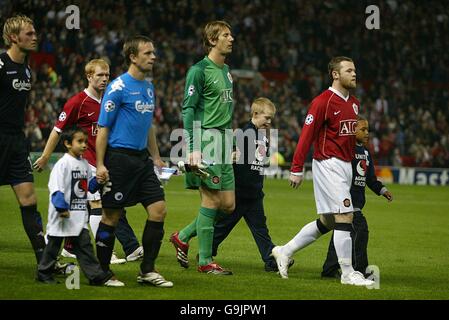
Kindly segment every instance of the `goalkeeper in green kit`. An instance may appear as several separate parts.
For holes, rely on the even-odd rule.
[[[187,146],[187,163],[192,170],[185,175],[186,189],[199,189],[201,200],[201,205],[197,217],[189,224],[181,230],[172,234],[170,238],[177,252],[177,259],[181,266],[185,268],[189,267],[188,258],[189,241],[193,236],[198,236],[199,246],[199,261],[198,272],[217,275],[232,275],[231,271],[224,269],[212,260],[212,248],[214,232],[214,222],[222,216],[233,213],[235,206],[234,177],[231,157],[232,149],[233,87],[229,68],[225,63],[226,56],[232,52],[233,38],[230,25],[223,21],[214,21],[207,24],[203,31],[203,44],[207,53],[206,57],[191,67],[187,74],[182,114]],[[210,163],[208,167],[204,170],[204,163]],[[208,171],[205,175],[203,170]]]

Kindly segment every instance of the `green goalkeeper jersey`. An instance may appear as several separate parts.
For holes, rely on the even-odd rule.
[[[188,71],[186,80],[182,114],[184,127],[189,132],[189,137],[193,137],[193,121],[199,121],[202,129],[216,128],[224,130],[232,127],[233,103],[233,94],[232,77],[229,71],[229,67],[225,64],[221,67],[216,64],[206,56],[205,58],[194,65]],[[189,138],[189,150],[193,150],[193,139]]]

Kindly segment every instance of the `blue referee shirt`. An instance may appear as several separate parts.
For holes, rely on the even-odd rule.
[[[153,84],[145,80],[138,80],[134,78],[128,73],[124,73],[109,84],[102,99],[100,114],[98,122],[100,126],[109,128],[108,146],[115,148],[125,148],[139,150],[147,149],[148,135],[149,129],[151,128],[155,104],[155,97]]]

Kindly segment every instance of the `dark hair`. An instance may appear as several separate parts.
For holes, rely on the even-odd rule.
[[[149,37],[141,35],[137,35],[129,38],[124,42],[122,53],[124,57],[126,65],[130,66],[131,62],[129,56],[132,54],[137,55],[138,53],[138,47],[140,43],[153,43],[153,42]]]
[[[88,135],[86,131],[83,128],[75,126],[73,126],[64,130],[61,135],[60,140],[65,150],[68,151],[66,146],[65,145],[65,141],[66,141],[70,144],[72,144],[72,142],[76,133],[82,133],[87,136]]]
[[[337,71],[339,72],[341,68],[341,64],[339,64],[343,61],[347,61],[352,62],[354,61],[350,58],[345,56],[338,56],[332,58],[328,65],[328,73],[330,77],[331,81],[333,81],[334,80],[332,74],[333,71]]]

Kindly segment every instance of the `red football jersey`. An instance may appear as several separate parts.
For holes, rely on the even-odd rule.
[[[359,101],[353,96],[344,97],[340,92],[331,87],[322,93],[313,100],[308,111],[305,121],[295,152],[291,168],[292,173],[302,172],[306,156],[313,141],[314,147],[313,158],[317,160],[328,159],[332,157],[338,158],[344,161],[350,162],[354,156],[356,139],[355,132],[360,105]]]
[[[96,167],[96,157],[95,146],[97,131],[97,123],[99,115],[101,101],[92,96],[85,88],[85,90],[77,94],[69,99],[64,106],[63,110],[60,114],[54,128],[56,131],[61,132],[67,127],[74,125],[81,127],[88,133],[88,146],[86,151],[84,154],[84,158],[92,165]]]

